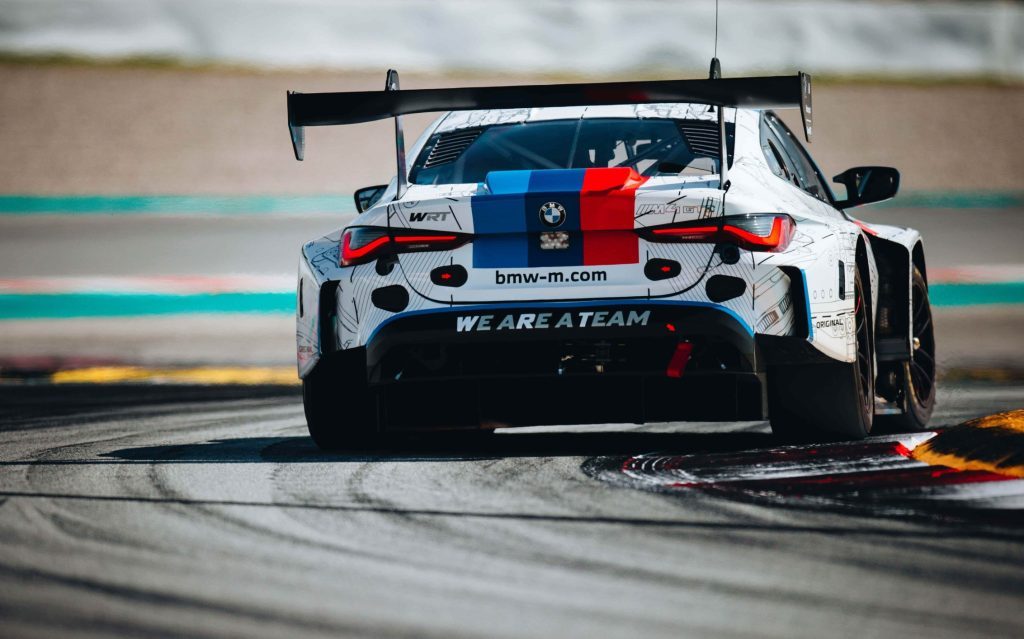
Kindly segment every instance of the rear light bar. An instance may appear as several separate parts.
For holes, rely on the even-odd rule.
[[[341,266],[348,266],[372,261],[383,255],[423,251],[451,250],[465,243],[469,237],[458,234],[410,229],[391,229],[379,227],[350,227],[344,231],[341,244],[340,259]]]
[[[639,230],[649,241],[661,242],[708,243],[731,243],[750,251],[781,252],[787,248],[796,232],[796,223],[788,214],[758,214],[734,215],[649,228]]]

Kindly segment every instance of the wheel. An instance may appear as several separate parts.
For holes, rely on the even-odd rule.
[[[374,443],[378,435],[378,417],[376,396],[368,389],[360,358],[346,357],[342,354],[336,354],[322,359],[303,381],[303,404],[309,433],[314,442],[320,449],[329,450],[361,448]]]
[[[780,367],[770,370],[768,382],[770,423],[774,434],[787,441],[812,441],[826,438],[864,439],[872,429],[874,405],[874,356],[868,300],[864,294],[861,276],[858,271],[855,276],[855,324],[857,360],[852,363],[818,363]]]
[[[892,432],[910,432],[924,430],[933,412],[936,396],[936,367],[934,330],[927,284],[921,271],[915,266],[913,271],[911,292],[913,353],[911,359],[901,363],[898,371],[896,402],[903,412],[896,415],[881,415],[875,418],[880,427]]]

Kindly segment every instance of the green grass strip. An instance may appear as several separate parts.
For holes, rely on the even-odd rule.
[[[948,307],[1007,304],[1024,304],[1024,282],[997,282],[995,283],[938,283],[930,285],[929,290],[932,305],[938,307]]]
[[[0,319],[45,319],[95,317],[119,317],[187,314],[267,313],[290,314],[295,312],[295,294],[290,292],[173,294],[125,293],[70,293],[0,294]],[[934,284],[930,287],[932,304],[937,307],[955,307],[1004,304],[1024,304],[1024,282],[1004,283]]]
[[[888,208],[901,208],[914,209],[918,208],[933,209],[999,209],[1024,208],[1024,192],[983,192],[953,191],[947,192],[909,191],[899,195],[894,199],[880,203],[876,206]]]
[[[0,319],[24,319],[145,316],[183,314],[270,313],[295,313],[295,293],[284,292],[242,293],[240,292],[194,294],[94,293],[0,294]]]
[[[291,196],[287,195],[217,196],[177,195],[71,195],[51,196],[29,195],[0,195],[0,215],[197,215],[283,215],[344,214],[356,212],[350,195],[331,195]],[[1024,192],[947,192],[911,191],[876,206],[891,208],[978,209],[1003,209],[1024,208]]]

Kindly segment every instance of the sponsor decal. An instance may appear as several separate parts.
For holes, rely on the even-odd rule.
[[[650,319],[650,311],[579,311],[524,313],[463,315],[456,318],[456,332],[487,332],[560,329],[646,326]]]
[[[607,272],[602,270],[584,271],[571,271],[567,272],[555,271],[544,273],[533,272],[525,273],[503,273],[499,270],[495,270],[495,285],[513,285],[543,283],[555,284],[564,283],[593,282],[602,282],[607,281]]]
[[[565,232],[548,232],[540,234],[539,238],[541,250],[567,250],[569,247],[569,241],[570,235]]]
[[[672,203],[655,203],[651,204],[644,204],[638,207],[635,216],[636,219],[650,215],[677,215],[681,210],[679,205]],[[697,207],[683,206],[684,211],[691,209],[696,214]]]
[[[559,202],[545,202],[540,208],[539,212],[539,216],[541,223],[550,228],[556,228],[560,226],[564,223],[567,214],[565,209]]]
[[[449,211],[440,211],[436,212],[413,212],[409,214],[409,218],[410,222],[424,222],[428,221],[441,222],[446,221],[448,215],[453,214]]]

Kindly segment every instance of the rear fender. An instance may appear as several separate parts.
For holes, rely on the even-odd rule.
[[[876,350],[879,361],[904,361],[910,358],[913,352],[912,337],[912,275],[915,264],[924,273],[924,250],[920,233],[916,230],[886,225],[864,224],[865,235],[873,252],[878,271],[876,326]]]
[[[791,273],[794,285],[804,289],[790,293],[794,303],[799,302],[803,305],[797,309],[805,321],[807,340],[813,348],[830,359],[848,363],[856,360],[856,338],[854,328],[854,278],[857,266],[860,229],[853,224],[842,221],[823,221],[819,219],[803,218],[798,221],[796,234],[786,252],[769,254],[759,258],[759,264],[779,267]],[[869,266],[866,276],[871,281],[874,277],[870,248],[864,243],[864,260]],[[871,290],[875,290],[875,285],[869,284]]]
[[[318,362],[324,351],[324,344],[334,344],[333,333],[326,341],[322,332],[325,325],[322,301],[325,293],[333,293],[345,270],[339,266],[339,231],[310,242],[303,246],[298,271],[296,317],[297,362],[299,378],[305,378]]]

